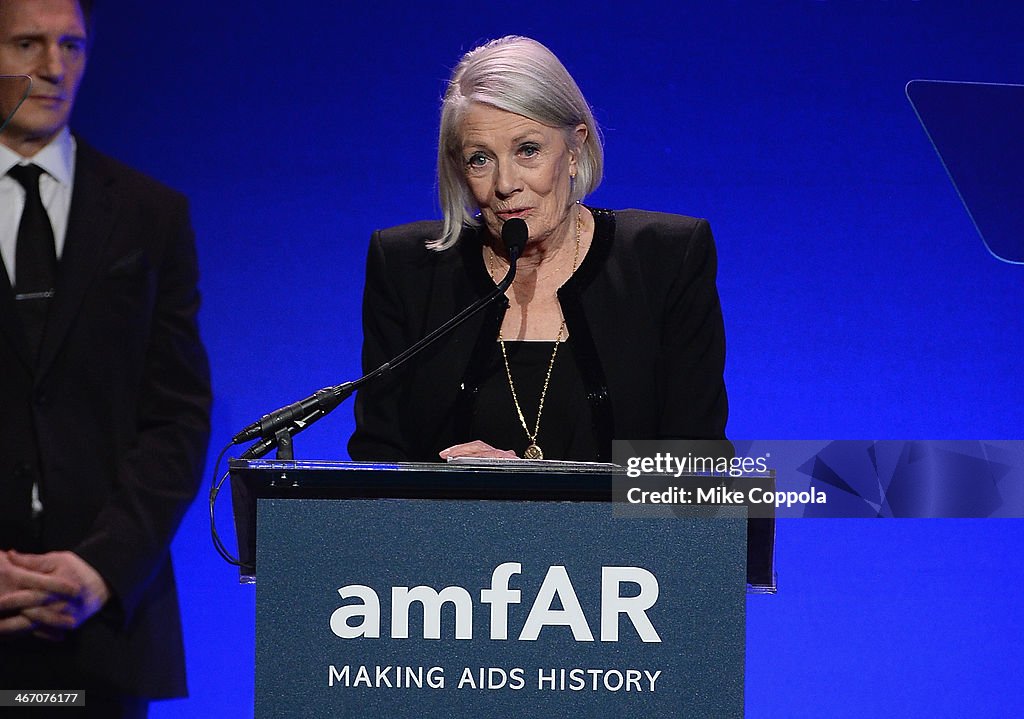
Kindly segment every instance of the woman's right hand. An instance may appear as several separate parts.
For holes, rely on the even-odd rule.
[[[514,459],[518,457],[515,452],[511,450],[503,450],[495,448],[485,442],[478,440],[460,444],[442,450],[439,454],[442,459],[447,460],[453,458],[466,457],[489,458],[501,458]]]

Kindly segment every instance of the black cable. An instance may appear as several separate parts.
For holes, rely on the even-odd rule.
[[[211,534],[213,544],[218,553],[226,562],[234,566],[242,566],[240,561],[231,554],[218,535],[215,520],[215,509],[217,497],[224,482],[230,474],[229,469],[218,479],[219,466],[225,453],[233,444],[229,442],[221,451],[217,458],[212,478],[209,499],[209,510]]]

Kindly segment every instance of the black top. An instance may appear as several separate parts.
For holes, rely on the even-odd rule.
[[[636,210],[612,211],[591,209],[595,219],[594,241],[578,269],[557,293],[568,330],[568,368],[576,367],[589,412],[575,418],[573,429],[565,432],[567,458],[610,461],[612,439],[723,439],[728,410],[724,382],[724,332],[715,281],[716,259],[712,235],[706,220]],[[353,460],[437,461],[440,449],[484,437],[474,435],[484,416],[481,409],[495,402],[496,337],[507,303],[500,300],[400,370],[360,391],[355,402],[356,430],[348,446]],[[482,259],[480,228],[466,228],[456,246],[440,253],[426,249],[425,240],[440,236],[440,222],[420,222],[374,232],[368,256],[364,306],[364,371],[375,369],[495,287]],[[512,421],[522,434],[516,415],[495,409],[494,421]],[[521,452],[526,436],[515,435],[520,442],[509,447]],[[525,398],[532,409],[537,401],[532,392]],[[542,434],[555,426],[542,419]],[[524,406],[529,423],[536,415]],[[559,380],[554,389],[570,386]]]
[[[553,365],[544,404],[537,441],[547,459],[592,461],[598,454],[583,382],[570,342],[562,342]],[[521,457],[529,443],[513,402],[505,366],[498,343],[494,341],[492,354],[487,360],[470,424],[472,436],[500,449],[512,449]],[[536,426],[537,412],[554,345],[551,341],[506,341],[505,345],[517,396],[528,428],[532,432]]]

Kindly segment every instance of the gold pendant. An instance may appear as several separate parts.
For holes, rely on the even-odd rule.
[[[532,443],[525,449],[524,458],[534,460],[543,459],[543,453],[540,447],[536,443]]]

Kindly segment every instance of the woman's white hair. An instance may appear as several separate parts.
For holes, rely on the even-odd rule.
[[[427,242],[429,249],[444,250],[455,244],[464,226],[478,226],[476,205],[466,182],[461,143],[462,120],[470,103],[481,103],[526,117],[547,126],[564,129],[568,145],[577,152],[577,173],[570,197],[571,202],[579,201],[600,185],[603,169],[603,149],[592,111],[573,78],[554,54],[539,42],[526,37],[506,36],[489,42],[466,53],[452,73],[442,104],[437,163],[439,195],[444,221],[442,237]],[[587,127],[588,135],[582,147],[576,147],[575,130],[581,123]]]

